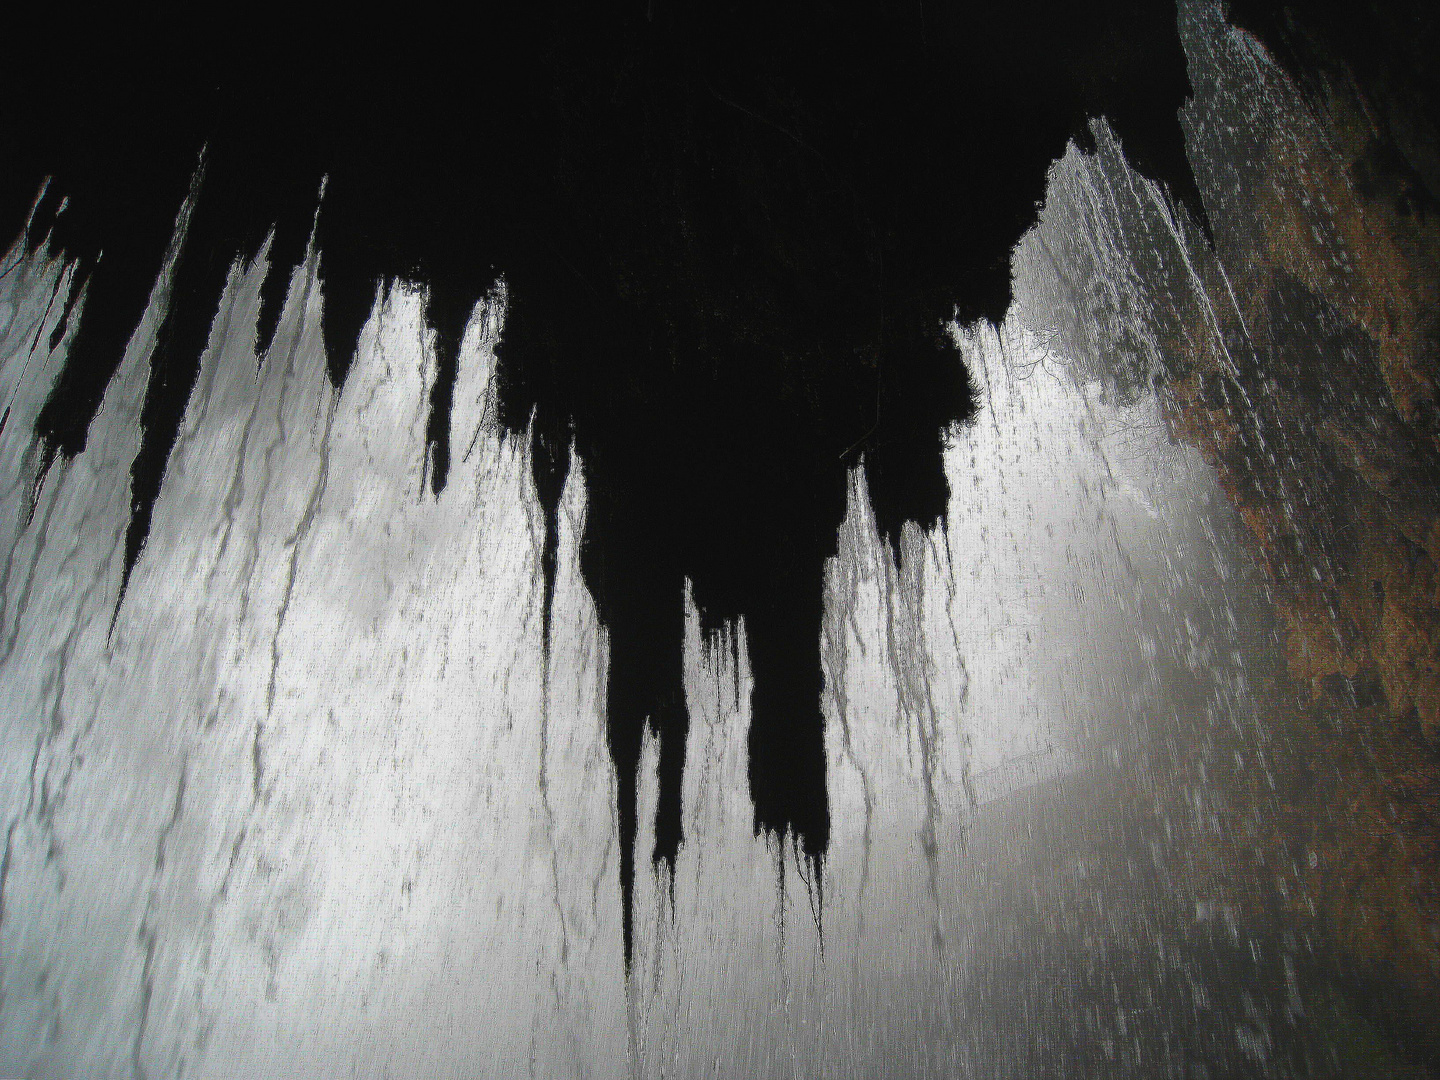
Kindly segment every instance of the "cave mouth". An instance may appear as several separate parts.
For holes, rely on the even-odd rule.
[[[73,260],[86,297],[72,312],[66,367],[36,425],[47,459],[76,454],[168,253],[172,258],[170,300],[151,365],[125,550],[125,581],[144,548],[151,514],[231,264],[267,252],[256,355],[268,353],[291,270],[318,251],[331,378],[342,383],[379,284],[399,278],[424,282],[438,362],[428,433],[432,490],[442,491],[451,472],[450,413],[460,339],[476,302],[503,276],[510,301],[496,374],[501,425],[526,439],[547,531],[542,557],[548,658],[560,499],[574,454],[584,460],[589,502],[580,568],[611,643],[605,724],[616,775],[626,964],[630,960],[638,765],[647,724],[659,743],[659,790],[653,862],[672,871],[682,843],[681,786],[689,721],[682,674],[686,583],[707,632],[744,622],[753,682],[748,770],[755,831],[791,844],[819,876],[829,841],[820,650],[825,561],[835,554],[850,470],[862,467],[879,535],[893,547],[906,524],[935,529],[949,501],[942,457],[946,433],[974,415],[976,394],[946,331],[956,321],[1001,320],[1010,302],[1010,251],[1035,220],[1050,166],[1103,116],[1136,166],[1204,221],[1176,113],[1190,92],[1173,10],[1129,0],[1064,9],[1024,0],[980,12],[876,4],[628,5],[606,13],[567,3],[529,5],[468,27],[409,24],[226,27],[126,25],[134,52],[117,51],[110,26],[41,29],[27,36],[3,136],[17,150],[0,194],[0,227]],[[170,252],[176,207],[189,198],[182,246]]]

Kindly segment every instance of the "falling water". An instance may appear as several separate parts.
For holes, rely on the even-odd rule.
[[[1003,322],[950,326],[955,362],[977,389],[978,413],[944,433],[945,514],[889,536],[873,505],[863,453],[846,463],[844,516],[824,568],[820,646],[829,842],[822,860],[756,821],[747,738],[756,677],[746,616],[710,625],[688,580],[680,604],[687,731],[674,866],[636,859],[628,965],[618,775],[607,733],[606,689],[614,643],[581,569],[591,491],[584,454],[537,491],[536,439],[503,423],[499,366],[514,299],[500,281],[449,343],[437,332],[425,286],[383,282],[338,390],[326,370],[324,252],[261,253],[231,265],[137,560],[121,595],[145,386],[191,204],[80,452],[48,459],[35,423],[63,368],[86,283],[65,258],[15,245],[0,279],[0,552],[0,827],[0,1074],[111,1076],[335,1074],[656,1076],[1421,1075],[1436,1035],[1414,1021],[1436,986],[1436,897],[1415,881],[1433,847],[1434,763],[1396,733],[1437,723],[1427,654],[1406,651],[1396,620],[1418,619],[1384,567],[1433,559],[1424,478],[1434,452],[1412,433],[1419,388],[1403,362],[1417,328],[1370,298],[1388,271],[1346,167],[1346,147],[1255,40],[1205,4],[1184,4],[1180,24],[1195,93],[1182,118],[1210,232],[1129,164],[1104,122],[1053,166],[1040,219],[1013,253],[1014,302]],[[640,731],[635,852],[656,850],[661,744],[650,727]],[[436,491],[432,399],[451,377],[447,481]],[[297,260],[269,331],[263,291]],[[1362,565],[1391,604],[1369,619]]]

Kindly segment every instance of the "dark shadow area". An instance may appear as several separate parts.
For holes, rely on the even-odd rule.
[[[548,525],[543,560],[547,641],[556,562],[556,512],[573,451],[584,460],[590,496],[581,568],[611,641],[606,723],[618,780],[627,963],[636,825],[636,776],[646,723],[658,735],[661,771],[654,860],[671,868],[682,843],[681,788],[688,723],[682,665],[684,583],[689,580],[707,630],[744,618],[754,680],[749,748],[754,827],[802,850],[818,873],[829,838],[819,652],[824,561],[835,553],[849,469],[862,462],[881,535],[893,545],[906,522],[932,529],[947,507],[943,437],[976,407],[967,375],[944,329],[951,320],[1001,319],[1010,303],[1010,253],[1045,195],[1047,171],[1072,139],[1086,146],[1090,117],[1107,117],[1135,163],[1204,220],[1176,114],[1190,90],[1172,8],[1133,0],[1059,6],[1026,0],[993,6],[805,3],[695,7],[653,1],[612,8],[546,3],[461,24],[302,24],[249,12],[243,24],[188,26],[105,13],[80,28],[64,15],[5,44],[4,146],[17,148],[0,181],[0,231],[73,258],[88,287],[65,371],[37,426],[50,456],[79,452],[103,391],[144,311],[185,193],[200,179],[147,392],[126,555],[126,579],[147,537],[150,514],[230,266],[270,245],[257,351],[273,341],[288,279],[316,228],[330,374],[342,382],[379,284],[398,277],[425,283],[439,361],[429,433],[432,491],[443,490],[451,465],[449,418],[459,341],[474,303],[503,275],[511,298],[498,372],[503,425],[532,439],[534,477]],[[52,178],[27,225],[36,189]]]
[[[1387,0],[1383,3],[1336,0],[1230,0],[1227,11],[1232,22],[1257,37],[1315,104],[1334,89],[1345,93],[1352,87],[1364,96],[1367,120],[1376,143],[1378,159],[1371,164],[1369,184],[1378,179],[1404,197],[1406,214],[1435,213],[1440,206],[1440,66],[1434,61],[1440,46],[1440,14],[1423,0]],[[1364,188],[1368,178],[1357,175],[1357,186]]]

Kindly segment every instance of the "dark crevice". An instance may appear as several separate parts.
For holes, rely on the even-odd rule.
[[[532,424],[530,448],[532,477],[543,514],[544,533],[541,558],[542,586],[542,616],[544,668],[548,676],[557,570],[559,534],[559,505],[569,473],[571,452],[568,432],[546,431]],[[437,474],[443,468],[438,448],[435,457]],[[448,468],[448,427],[447,423],[444,464]],[[444,485],[443,478],[434,489],[437,496]],[[452,369],[450,384],[453,393],[454,374]]]
[[[147,540],[168,462],[207,346],[216,309],[232,265],[223,252],[206,243],[211,225],[202,196],[194,209],[189,231],[173,266],[169,300],[158,331],[140,421],[142,441],[131,466],[131,506],[125,541],[123,569],[116,610],[123,604],[131,575]]]
[[[451,461],[451,419],[460,345],[478,297],[463,291],[451,290],[442,282],[430,286],[426,312],[427,322],[434,335],[436,367],[435,379],[432,386],[426,438],[432,464],[430,479],[433,495],[441,495],[447,483]],[[541,482],[537,473],[537,489]],[[559,481],[563,489],[564,476]],[[568,470],[568,443],[566,449]]]
[[[305,203],[297,201],[296,206],[286,208],[289,212],[284,220],[277,221],[269,242],[267,272],[259,291],[259,305],[256,324],[256,354],[263,357],[268,355],[276,334],[293,274],[305,258],[309,237],[309,216]]]

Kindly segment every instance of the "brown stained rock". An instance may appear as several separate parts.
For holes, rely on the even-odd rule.
[[[1352,681],[1331,676],[1309,694],[1296,694],[1283,677],[1258,687],[1258,702],[1277,738],[1259,753],[1236,735],[1229,753],[1215,753],[1213,760],[1236,762],[1231,772],[1204,777],[1219,790],[1210,802],[1219,826],[1196,834],[1189,882],[1197,897],[1218,898],[1255,913],[1280,907],[1292,923],[1322,927],[1352,961],[1401,981],[1420,1001],[1436,1001],[1440,964],[1440,859],[1440,761],[1410,728],[1388,722],[1383,702],[1366,693],[1364,674]]]
[[[1357,117],[1335,115],[1336,146],[1309,144],[1293,132],[1270,141],[1270,173],[1277,181],[1257,192],[1256,218],[1264,224],[1267,251],[1273,266],[1281,267],[1328,301],[1347,322],[1361,328],[1376,343],[1380,372],[1400,414],[1413,422],[1436,404],[1434,372],[1416,361],[1432,361],[1437,302],[1440,298],[1440,222],[1431,214],[1402,217],[1389,200],[1366,197],[1351,179],[1375,153],[1373,138],[1367,138]],[[1337,261],[1331,257],[1332,235],[1347,257]]]
[[[1224,896],[1258,909],[1279,901],[1292,917],[1316,920],[1356,963],[1409,980],[1421,998],[1440,1006],[1440,421],[1440,207],[1415,193],[1357,86],[1333,79],[1308,99],[1320,123],[1275,133],[1263,143],[1262,181],[1237,197],[1242,219],[1219,252],[1235,299],[1208,311],[1192,300],[1162,344],[1175,359],[1163,395],[1173,437],[1201,449],[1248,530],[1276,602],[1286,669],[1256,695],[1275,741],[1265,750],[1267,769],[1243,768],[1218,779],[1220,824],[1196,848],[1197,896]],[[1204,284],[1211,297],[1227,297],[1227,285],[1214,274]],[[1239,863],[1264,863],[1257,873],[1233,874]],[[1237,740],[1233,757],[1240,762],[1249,748]]]
[[[1440,553],[1440,436],[1436,423],[1437,344],[1440,338],[1440,212],[1412,198],[1367,117],[1359,90],[1335,83],[1325,97],[1320,126],[1276,132],[1265,144],[1264,181],[1248,193],[1256,250],[1220,252],[1230,270],[1238,309],[1217,307],[1224,334],[1248,337],[1258,350],[1252,371],[1214,350],[1193,347],[1207,336],[1197,332],[1169,342],[1188,374],[1167,387],[1172,431],[1207,454],[1272,576],[1286,626],[1289,668],[1297,680],[1316,688],[1335,675],[1349,679],[1373,669],[1395,717],[1415,723],[1430,744],[1440,746],[1440,603],[1435,572]],[[1319,315],[1339,328],[1318,352],[1293,348],[1294,326],[1282,301],[1287,281],[1297,283]],[[1254,408],[1232,408],[1209,384],[1238,380]],[[1259,439],[1284,458],[1284,477],[1256,446]],[[1311,569],[1326,562],[1318,581]]]

